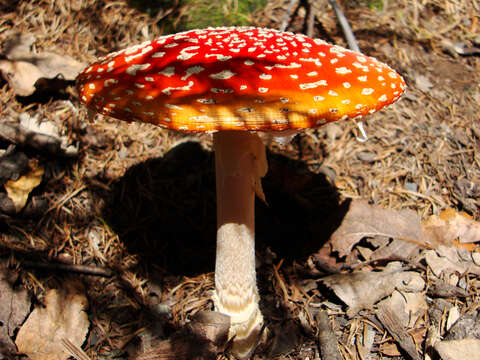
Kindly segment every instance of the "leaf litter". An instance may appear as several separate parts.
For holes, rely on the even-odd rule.
[[[84,341],[88,331],[89,323],[87,312],[86,313],[88,303],[83,285],[78,282],[69,281],[63,284],[61,289],[51,289],[46,293],[44,306],[38,306],[32,311],[27,319],[18,332],[15,342],[18,348],[18,351],[27,355],[33,360],[67,360],[70,354],[62,343],[66,339],[76,346],[81,346]]]
[[[478,276],[479,162],[480,129],[476,121],[478,112],[478,59],[473,56],[452,58],[452,52],[441,53],[447,40],[472,49],[477,2],[403,2],[388,5],[381,14],[364,6],[345,8],[363,49],[398,68],[409,82],[409,92],[403,101],[364,124],[370,140],[362,144],[355,141],[356,125],[341,122],[325,130],[311,130],[281,150],[273,145],[269,149],[307,165],[280,173],[286,179],[280,192],[292,204],[301,204],[300,212],[307,214],[306,230],[299,230],[298,224],[290,225],[302,239],[311,235],[317,245],[306,262],[295,256],[293,264],[281,260],[288,255],[273,246],[264,246],[259,235],[259,273],[265,296],[266,313],[272,321],[273,337],[278,345],[287,334],[305,334],[301,348],[294,342],[283,342],[282,352],[298,359],[314,358],[318,352],[314,332],[332,326],[327,346],[338,348],[344,359],[376,359],[384,355],[417,357],[435,351],[443,360],[469,342],[470,359],[476,346],[462,331],[479,322],[471,313],[478,302]],[[65,167],[56,158],[42,158],[45,168],[42,188],[50,204],[38,225],[18,217],[5,216],[9,231],[1,235],[1,254],[13,254],[20,265],[24,253],[49,251],[40,261],[63,261],[73,270],[76,264],[111,264],[118,276],[106,280],[84,275],[91,304],[89,311],[94,321],[86,343],[82,339],[70,345],[68,354],[85,348],[89,354],[136,355],[143,343],[142,328],[155,329],[172,354],[169,338],[184,341],[182,330],[200,310],[211,309],[212,273],[183,277],[175,274],[159,259],[173,255],[163,248],[154,250],[155,265],[137,248],[128,247],[128,234],[136,232],[150,244],[167,234],[142,230],[162,222],[163,210],[157,205],[147,205],[160,214],[137,219],[141,206],[122,201],[122,211],[134,219],[125,227],[117,227],[104,210],[109,197],[98,194],[112,193],[119,180],[122,194],[132,187],[125,176],[143,163],[167,154],[184,137],[137,124],[127,125],[103,118],[85,126],[86,113],[58,100],[32,108],[13,101],[15,95],[49,92],[58,80],[73,80],[75,68],[107,53],[162,34],[155,20],[121,2],[108,3],[90,0],[83,2],[65,0],[51,5],[24,2],[13,11],[2,8],[6,26],[0,30],[3,41],[2,73],[8,84],[2,87],[2,122],[27,112],[32,119],[45,119],[59,131],[46,131],[55,139],[65,135],[64,144],[79,143],[82,156]],[[201,190],[207,200],[198,207],[201,221],[194,223],[196,235],[206,231],[202,221],[214,223],[214,215],[206,217],[214,196],[206,184],[212,183],[211,170],[201,170],[195,175],[162,178],[162,183],[152,183],[150,172],[132,183],[143,183],[139,191],[155,197],[163,186],[169,190],[159,195],[159,203],[169,204],[168,213],[184,204],[198,206],[191,201]],[[325,235],[317,224],[325,225],[319,214],[334,214],[325,191],[336,190],[337,202],[350,198],[350,206],[332,233]],[[315,34],[343,44],[330,8],[319,3],[315,17],[326,33]],[[23,269],[19,282],[40,299],[48,280]],[[285,8],[275,0],[266,6],[256,25],[276,27],[276,20]],[[266,184],[266,198],[273,210],[278,207],[273,191],[279,183]],[[326,253],[335,263],[333,275],[325,275],[321,262]],[[224,351],[227,344],[208,346],[207,357]],[[291,23],[293,31],[301,31],[302,10]],[[40,135],[46,128],[34,122],[25,127]],[[199,137],[202,151],[211,150],[209,137]],[[95,23],[86,14],[87,10],[102,14]],[[175,194],[175,186],[188,185],[185,194]],[[149,309],[169,309],[156,318]],[[274,223],[280,227],[287,221],[275,214]],[[326,176],[327,182],[313,182],[320,173]],[[279,263],[261,260],[265,252]],[[425,317],[425,306],[439,316]],[[25,141],[5,140],[10,144],[25,146]],[[329,318],[314,322],[319,311]],[[286,319],[290,319],[289,331],[282,332]],[[337,298],[325,291],[324,284],[336,294]],[[445,340],[453,330],[458,338]],[[295,331],[295,322],[301,324],[303,331]],[[395,41],[380,34],[395,34]],[[178,159],[172,168],[185,166]],[[183,218],[182,231],[191,219]],[[404,14],[401,22],[394,14]],[[65,349],[65,339],[58,344]]]

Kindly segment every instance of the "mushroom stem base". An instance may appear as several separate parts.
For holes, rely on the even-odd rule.
[[[215,277],[215,292],[214,301],[216,310],[230,316],[231,322],[229,334],[230,338],[234,337],[233,346],[233,353],[240,358],[248,358],[257,343],[260,332],[263,325],[263,319],[258,305],[259,299],[256,281],[255,262],[254,227],[254,207],[255,193],[263,196],[260,181],[267,171],[265,148],[260,138],[255,133],[229,131],[215,133],[214,138],[217,191],[217,247]]]

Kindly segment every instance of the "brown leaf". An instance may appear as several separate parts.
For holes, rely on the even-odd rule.
[[[389,209],[385,209],[375,205],[370,205],[365,201],[352,200],[350,208],[342,222],[341,226],[334,232],[330,239],[333,251],[338,251],[340,256],[345,256],[349,254],[355,244],[365,237],[385,236],[390,238],[399,239],[415,244],[420,244],[423,237],[420,219],[414,211],[406,209],[398,211]]]
[[[463,212],[457,212],[453,209],[449,208],[449,209],[444,210],[438,215],[432,215],[422,224],[426,240],[433,246],[443,245],[452,246],[457,238],[460,243],[467,243],[480,242],[480,222],[475,221],[471,216]]]
[[[68,339],[73,345],[80,346],[84,342],[89,326],[89,322],[85,310],[87,306],[87,299],[84,293],[83,287],[78,283],[69,282],[60,290],[53,289],[48,291],[45,297],[45,307],[38,307],[34,309],[19,331],[16,340],[16,344],[18,348],[19,352],[27,354],[33,360],[66,360],[70,355],[63,345],[63,340]]]
[[[421,359],[417,351],[414,343],[412,338],[405,330],[402,326],[400,321],[395,313],[387,306],[380,306],[376,313],[377,317],[403,350],[414,360],[419,360]]]
[[[77,75],[86,65],[66,55],[61,55],[50,52],[44,52],[36,54],[25,52],[29,47],[21,45],[12,47],[8,52],[4,54],[8,59],[0,60],[0,71],[16,94],[20,96],[28,96],[34,93],[36,89],[35,84],[40,78],[53,79],[60,75],[64,80],[74,80]]]
[[[458,340],[441,341],[436,343],[434,347],[440,356],[442,360],[471,360],[479,358],[480,350],[480,339],[462,339]]]
[[[331,288],[342,301],[349,306],[347,314],[350,318],[363,309],[372,307],[376,302],[389,295],[396,289],[408,291],[420,291],[424,288],[425,284],[418,273],[402,271],[401,265],[398,261],[389,264],[383,271],[377,272],[359,272],[351,274],[338,274],[325,277],[321,279],[327,286]]]
[[[22,288],[16,289],[12,286],[16,275],[13,271],[8,269],[4,260],[0,264],[0,348],[0,355],[4,352],[16,351],[15,346],[12,340],[17,327],[24,321],[30,309],[31,304],[26,290]]]
[[[230,318],[226,315],[216,312],[203,311],[196,314],[190,323],[175,333],[167,340],[162,341],[151,349],[135,358],[137,360],[177,360],[198,359],[213,360],[216,358],[216,354],[224,350],[228,342],[228,333],[230,325]]]
[[[22,210],[26,203],[29,195],[31,191],[41,183],[43,177],[44,171],[44,167],[37,162],[33,162],[30,165],[30,169],[27,173],[16,180],[9,180],[5,182],[4,186],[9,198],[13,201],[16,211],[19,212]]]

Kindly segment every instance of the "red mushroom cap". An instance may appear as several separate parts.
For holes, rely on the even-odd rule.
[[[405,82],[394,70],[374,58],[298,34],[273,30],[247,27],[195,30],[169,35],[108,55],[84,70],[76,79],[81,100],[96,111],[122,120],[147,122],[172,129],[192,132],[226,130],[281,130],[317,127],[331,121],[370,114],[397,100],[405,90]]]

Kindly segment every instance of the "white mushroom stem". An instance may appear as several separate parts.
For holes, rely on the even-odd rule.
[[[266,159],[265,147],[258,135],[254,133],[237,131],[221,131],[214,134],[215,162],[216,168],[217,208],[217,245],[215,275],[215,292],[214,301],[216,310],[230,316],[231,322],[229,337],[234,337],[233,352],[238,358],[248,358],[258,340],[263,323],[263,318],[258,306],[259,298],[256,280],[255,262],[254,219],[254,209],[255,193],[263,199],[263,193],[260,181],[267,171],[268,166]]]

